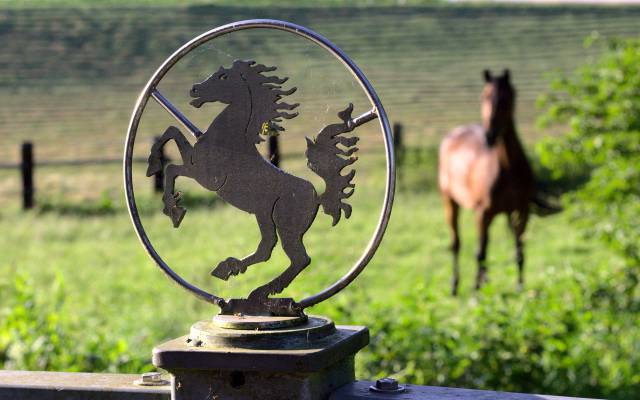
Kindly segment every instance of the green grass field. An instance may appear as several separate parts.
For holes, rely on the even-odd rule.
[[[451,272],[448,235],[438,194],[431,189],[400,191],[384,242],[366,271],[345,291],[308,312],[332,317],[337,323],[365,325],[371,328],[372,342],[357,358],[357,376],[365,379],[394,375],[406,381],[424,384],[580,395],[624,393],[611,398],[633,398],[626,383],[612,388],[608,380],[617,379],[619,365],[626,365],[621,355],[634,350],[634,334],[613,348],[598,322],[614,318],[630,332],[638,321],[635,314],[600,309],[591,302],[584,282],[607,283],[624,263],[597,242],[583,238],[568,216],[533,217],[526,236],[526,287],[522,293],[517,291],[513,241],[502,216],[492,226],[488,260],[490,281],[479,294],[472,290],[476,270],[474,256],[476,237],[472,215],[467,211],[462,217],[461,292],[459,299],[449,296]],[[118,340],[117,360],[135,360],[135,364],[110,364],[108,370],[135,372],[148,363],[153,345],[186,333],[195,321],[210,319],[218,310],[191,296],[165,278],[140,247],[121,200],[105,208],[100,206],[25,213],[12,209],[2,211],[4,233],[0,248],[0,275],[10,283],[18,276],[27,276],[36,292],[35,315],[58,303],[55,334],[66,339],[50,355],[39,346],[43,334],[29,329],[21,351],[42,354],[41,368],[70,369],[96,368],[63,360],[74,354],[104,354],[106,344]],[[223,296],[245,296],[250,289],[274,277],[288,262],[278,245],[270,262],[255,266],[226,285],[209,275],[210,269],[229,255],[243,255],[254,249],[260,237],[253,217],[225,205],[203,206],[192,204],[180,230],[173,229],[168,218],[159,212],[160,198],[142,196],[143,223],[160,254],[186,279]],[[321,290],[346,271],[364,247],[380,205],[374,185],[358,180],[353,217],[330,229],[329,218],[321,214],[304,239],[314,262],[283,294],[299,299]],[[423,176],[405,176],[405,181],[417,182],[435,172],[425,165],[414,170]],[[583,368],[590,368],[593,383],[584,382]],[[569,328],[576,323],[585,324],[590,330]],[[594,357],[604,364],[596,366],[586,363]],[[2,304],[12,304],[12,299],[0,296]]]
[[[18,273],[29,273],[45,300],[55,275],[64,277],[66,300],[64,314],[81,320],[87,330],[99,330],[128,340],[135,357],[147,357],[153,345],[165,339],[185,333],[194,321],[211,318],[217,309],[195,299],[167,280],[146,255],[136,238],[127,213],[122,210],[123,205],[118,202],[115,213],[101,216],[45,213],[2,212],[2,225],[11,228],[5,231],[0,251],[2,255],[1,276],[7,279]],[[384,301],[391,312],[402,304],[402,298],[419,290],[433,299],[433,306],[458,306],[461,317],[483,294],[473,294],[475,234],[471,213],[465,213],[462,222],[462,295],[459,300],[449,297],[450,263],[448,235],[438,195],[434,191],[400,192],[385,240],[373,262],[350,288],[327,303],[313,308],[312,313],[329,315],[342,324],[376,324],[369,313],[345,314],[339,310],[348,303],[356,303],[356,310],[364,311],[370,301]],[[287,261],[279,245],[271,261],[252,267],[246,275],[230,280],[228,287],[208,274],[216,263],[230,255],[245,255],[258,244],[259,233],[252,217],[230,207],[220,206],[213,209],[202,207],[189,210],[182,228],[174,231],[168,218],[158,212],[144,214],[144,223],[160,253],[177,271],[204,288],[228,296],[243,296],[253,287],[277,274]],[[305,239],[314,263],[285,293],[298,299],[318,291],[344,273],[363,249],[380,205],[365,189],[356,198],[353,218],[342,222],[331,230],[328,217],[320,215]],[[533,295],[554,274],[587,274],[604,261],[616,264],[610,253],[597,245],[584,243],[565,216],[559,215],[543,219],[534,217],[527,234],[527,289],[521,296]],[[498,218],[493,225],[489,255],[490,283],[486,289],[488,293],[517,294],[513,242],[503,218]],[[149,200],[149,206],[160,207],[160,198]],[[361,371],[359,376],[369,376],[382,371]]]

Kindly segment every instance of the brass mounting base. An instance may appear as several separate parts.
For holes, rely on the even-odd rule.
[[[221,328],[241,330],[265,330],[278,329],[296,326],[303,324],[308,320],[306,315],[290,317],[276,317],[256,316],[234,315],[221,315],[214,316],[212,323],[216,326]]]
[[[242,329],[232,329],[220,326],[222,320],[228,316],[219,316],[212,321],[200,321],[192,326],[186,344],[193,347],[247,347],[253,349],[259,349],[265,347],[272,348],[273,343],[278,343],[282,346],[297,346],[299,342],[312,339],[320,339],[336,333],[335,324],[330,320],[323,317],[304,317],[305,322],[294,321],[290,323],[297,323],[297,325],[274,327],[274,325],[286,323],[286,317],[261,317],[247,317],[248,321]],[[249,326],[255,323],[263,326],[272,325],[267,329],[250,329]],[[236,324],[242,318],[236,317],[228,317],[232,324]]]

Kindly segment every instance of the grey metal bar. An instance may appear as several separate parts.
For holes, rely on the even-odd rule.
[[[170,114],[178,121],[188,130],[190,131],[195,138],[199,138],[202,134],[202,133],[192,122],[161,94],[157,88],[151,92],[151,96]]]
[[[68,160],[64,159],[60,160],[52,160],[39,161],[33,164],[38,167],[54,167],[75,166],[94,165],[117,164],[121,164],[122,160],[119,158],[106,158],[102,159],[86,159]],[[20,169],[22,164],[0,164],[0,170],[5,169]],[[146,163],[148,162],[147,158],[141,157],[135,157],[132,161],[136,163]]]
[[[47,372],[35,371],[0,371],[0,400],[129,400],[169,400],[171,396],[171,386],[137,386],[133,383],[140,375],[124,374]],[[375,392],[369,389],[376,384],[370,381],[357,381],[340,387],[331,394],[328,400],[355,400],[368,399],[391,400],[464,400],[468,399],[497,400],[577,400],[579,398],[534,394],[515,393],[403,384],[405,391],[398,393]]]
[[[501,392],[441,387],[410,385],[412,384],[403,385],[405,389],[403,392],[389,393],[375,392],[370,389],[371,386],[375,386],[375,382],[363,381],[357,381],[350,384],[344,385],[332,393],[328,400],[355,400],[368,399],[391,400],[473,400],[557,400],[578,400],[577,398],[545,395]]]
[[[373,109],[369,111],[360,115],[352,120],[350,124],[351,129],[355,129],[357,127],[375,119],[379,117],[378,116],[377,113],[375,109]]]
[[[121,159],[111,158],[107,158],[103,159],[88,159],[66,160],[50,160],[38,162],[37,166],[55,167],[56,166],[72,166],[95,165],[116,164],[121,163]],[[139,158],[134,161],[137,162],[147,162],[147,159]]]
[[[16,169],[20,168],[20,164],[16,163],[0,163],[0,170],[9,169]]]
[[[171,385],[159,386],[137,386],[132,383],[141,376],[137,375],[94,373],[80,373],[16,371],[0,371],[0,400],[134,400],[170,400]]]

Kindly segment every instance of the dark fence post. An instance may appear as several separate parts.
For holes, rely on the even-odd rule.
[[[23,209],[31,209],[34,205],[34,183],[33,176],[34,168],[33,145],[31,142],[23,142],[21,148],[21,163],[20,167],[21,171],[23,186]]]
[[[398,166],[402,166],[404,159],[405,152],[403,136],[403,127],[401,123],[397,122],[393,124],[393,137],[394,147],[396,159]]]
[[[275,166],[278,167],[280,166],[280,154],[279,149],[278,136],[270,135],[268,138],[268,154],[270,162]]]
[[[401,167],[404,162],[404,158],[405,152],[403,132],[402,125],[399,121],[393,124],[393,147],[395,151],[396,161],[398,163],[398,167]]]
[[[154,177],[154,191],[161,193],[164,191],[164,166],[169,162],[169,158],[167,157],[163,146],[159,146],[160,155],[160,159],[162,168]],[[161,138],[159,135],[154,138],[153,144],[154,146],[160,142]]]

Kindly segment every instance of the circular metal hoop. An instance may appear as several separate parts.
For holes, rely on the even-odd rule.
[[[331,297],[346,287],[361,273],[372,258],[380,243],[388,224],[393,202],[395,187],[395,163],[390,125],[383,107],[373,87],[362,72],[349,57],[327,39],[320,35],[304,27],[288,22],[266,19],[256,19],[227,24],[204,33],[188,42],[171,55],[155,72],[142,91],[135,105],[128,129],[124,154],[124,180],[126,201],[135,230],[146,251],[166,275],[176,283],[203,300],[220,306],[224,305],[224,299],[201,289],[184,280],[165,263],[151,243],[143,227],[137,208],[133,189],[132,170],[133,149],[139,123],[151,93],[170,69],[184,56],[193,49],[208,41],[235,31],[260,28],[286,31],[302,37],[320,46],[342,62],[357,80],[367,95],[379,120],[384,137],[386,160],[386,178],[384,202],[375,232],[362,255],[345,275],[333,284],[316,294],[301,300],[298,304],[303,308],[314,305]]]

